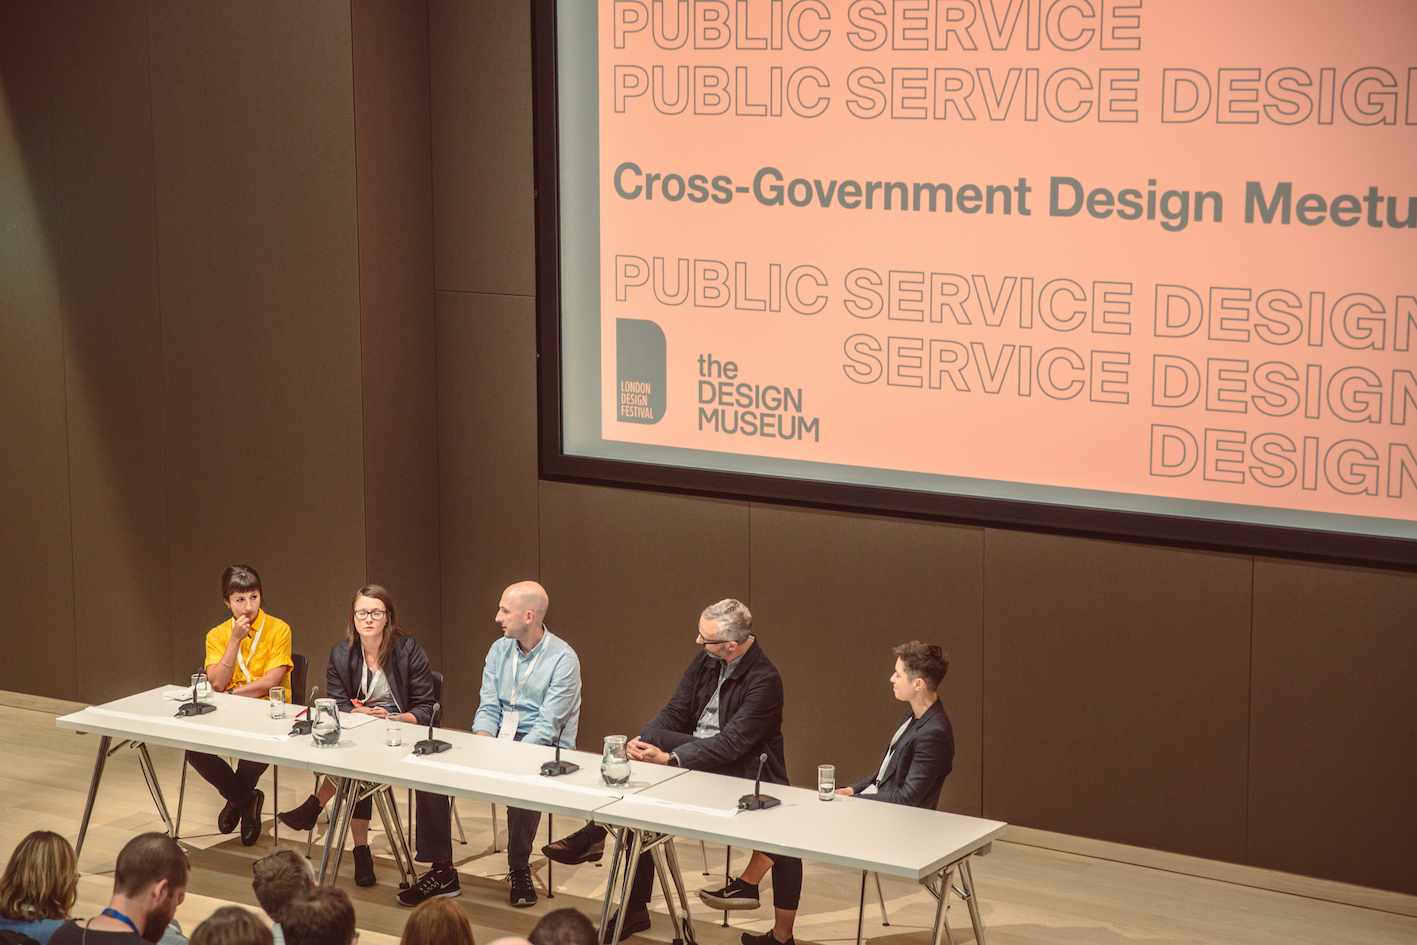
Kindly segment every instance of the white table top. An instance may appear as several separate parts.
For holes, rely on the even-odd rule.
[[[817,791],[764,783],[762,792],[781,800],[781,805],[765,810],[738,812],[731,816],[717,816],[700,810],[735,807],[738,797],[752,792],[752,780],[691,771],[679,778],[661,782],[606,806],[596,813],[597,822],[712,841],[919,880],[1005,834],[1006,823],[853,797],[837,797],[829,802],[819,801]],[[645,768],[659,766],[635,764],[635,777]]]

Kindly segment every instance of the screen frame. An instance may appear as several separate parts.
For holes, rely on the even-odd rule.
[[[557,0],[532,0],[531,13],[536,281],[536,318],[539,476],[542,480],[586,484],[939,521],[981,527],[999,527],[1078,535],[1094,538],[1180,546],[1202,550],[1261,555],[1417,571],[1417,541],[1393,537],[1182,516],[910,490],[579,456],[564,451],[562,373],[560,167],[559,154]]]

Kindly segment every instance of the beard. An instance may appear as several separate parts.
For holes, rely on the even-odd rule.
[[[177,904],[176,897],[172,896],[159,907],[155,909],[146,917],[142,931],[142,938],[155,945],[162,937],[175,914]]]

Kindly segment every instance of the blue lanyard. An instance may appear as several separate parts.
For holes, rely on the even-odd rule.
[[[103,910],[99,915],[115,918],[127,924],[133,931],[133,932],[141,937],[141,933],[137,927],[131,919],[125,915],[110,907]]]

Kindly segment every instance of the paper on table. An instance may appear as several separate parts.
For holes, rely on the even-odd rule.
[[[538,774],[511,774],[433,760],[428,756],[408,754],[403,760],[415,764],[459,772],[474,773],[480,776],[522,783],[537,783],[544,784],[554,782],[554,786],[562,790],[587,794],[612,800],[618,800],[626,796],[624,792],[607,787],[602,788],[591,785],[579,785],[552,778],[547,778]]]
[[[85,712],[121,718],[179,726],[188,726],[192,724],[188,720],[128,712],[100,707],[89,707]],[[272,734],[212,725],[202,722],[201,727],[203,731],[220,733],[271,741],[283,741],[290,737],[289,733]]]
[[[170,690],[163,693],[163,698],[167,700],[178,701],[190,701],[192,698],[192,687],[189,686],[183,689]]]
[[[340,712],[340,724],[342,729],[352,729],[357,728],[375,720],[377,716],[361,713],[357,714]]]

